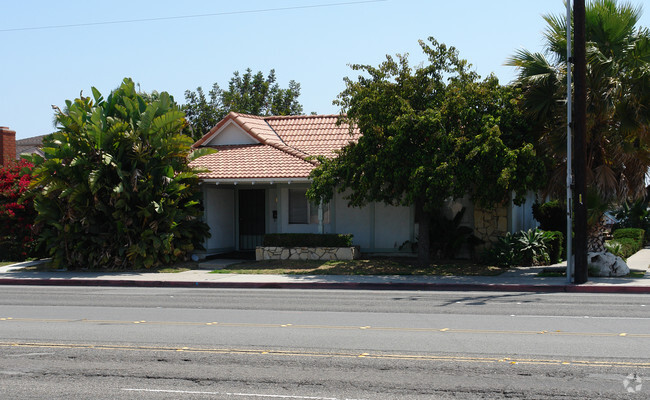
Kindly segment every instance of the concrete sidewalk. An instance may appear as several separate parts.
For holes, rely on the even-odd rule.
[[[416,276],[400,275],[378,276],[316,275],[264,275],[209,273],[214,269],[239,262],[239,260],[212,260],[208,266],[210,270],[194,270],[177,273],[131,272],[35,271],[23,269],[31,263],[22,263],[0,268],[0,285],[32,285],[166,287],[235,288],[274,288],[384,290],[466,290],[489,291],[564,292],[625,293],[643,293],[650,294],[650,274],[648,270],[650,263],[650,248],[639,251],[628,259],[629,269],[647,271],[643,278],[590,278],[588,283],[581,285],[568,284],[565,277],[540,277],[536,275],[545,267],[523,267],[510,270],[498,276]],[[553,267],[566,267],[566,264],[557,264]]]

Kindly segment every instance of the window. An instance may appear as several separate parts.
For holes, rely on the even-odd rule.
[[[316,204],[309,202],[306,196],[306,189],[289,189],[289,224],[319,224],[318,213],[319,209],[318,204]],[[325,203],[323,206],[323,223],[328,224],[330,219],[329,203]]]
[[[308,224],[309,211],[308,202],[306,196],[306,190],[301,190],[289,189],[289,224]]]

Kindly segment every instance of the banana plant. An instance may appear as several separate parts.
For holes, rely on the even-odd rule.
[[[202,248],[202,242],[209,234],[207,225],[201,221],[202,211],[197,173],[187,165],[193,139],[181,133],[187,123],[182,112],[169,94],[163,92],[148,102],[136,91],[134,82],[128,78],[105,99],[97,89],[92,88],[92,97],[81,96],[73,101],[67,101],[64,110],[56,109],[57,131],[44,140],[44,157],[34,156],[35,170],[32,186],[35,207],[38,213],[36,221],[41,231],[40,239],[47,248],[55,266],[71,268],[148,268],[183,260],[194,250]]]

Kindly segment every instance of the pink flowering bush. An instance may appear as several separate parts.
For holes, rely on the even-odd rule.
[[[29,188],[33,164],[25,160],[0,166],[0,260],[7,261],[19,261],[27,258],[35,247],[35,237],[32,230],[36,213],[31,199],[22,199],[23,195]]]

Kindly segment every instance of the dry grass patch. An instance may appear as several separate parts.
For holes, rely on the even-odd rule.
[[[416,266],[414,258],[373,258],[369,259],[338,261],[288,260],[276,260],[248,261],[243,263],[232,265],[223,269],[212,271],[214,273],[261,274],[290,274],[313,275],[434,275],[449,276],[460,275],[491,276],[498,275],[506,271],[506,269],[478,264],[463,260],[454,260],[434,262],[428,267]]]
[[[136,273],[178,273],[198,269],[198,263],[191,261],[184,261],[171,265],[139,269],[115,269],[93,268],[85,268],[73,272],[95,272],[118,273],[127,273],[131,272]],[[63,268],[59,269],[55,268],[49,263],[45,263],[23,268],[24,270],[29,271],[67,271]]]

